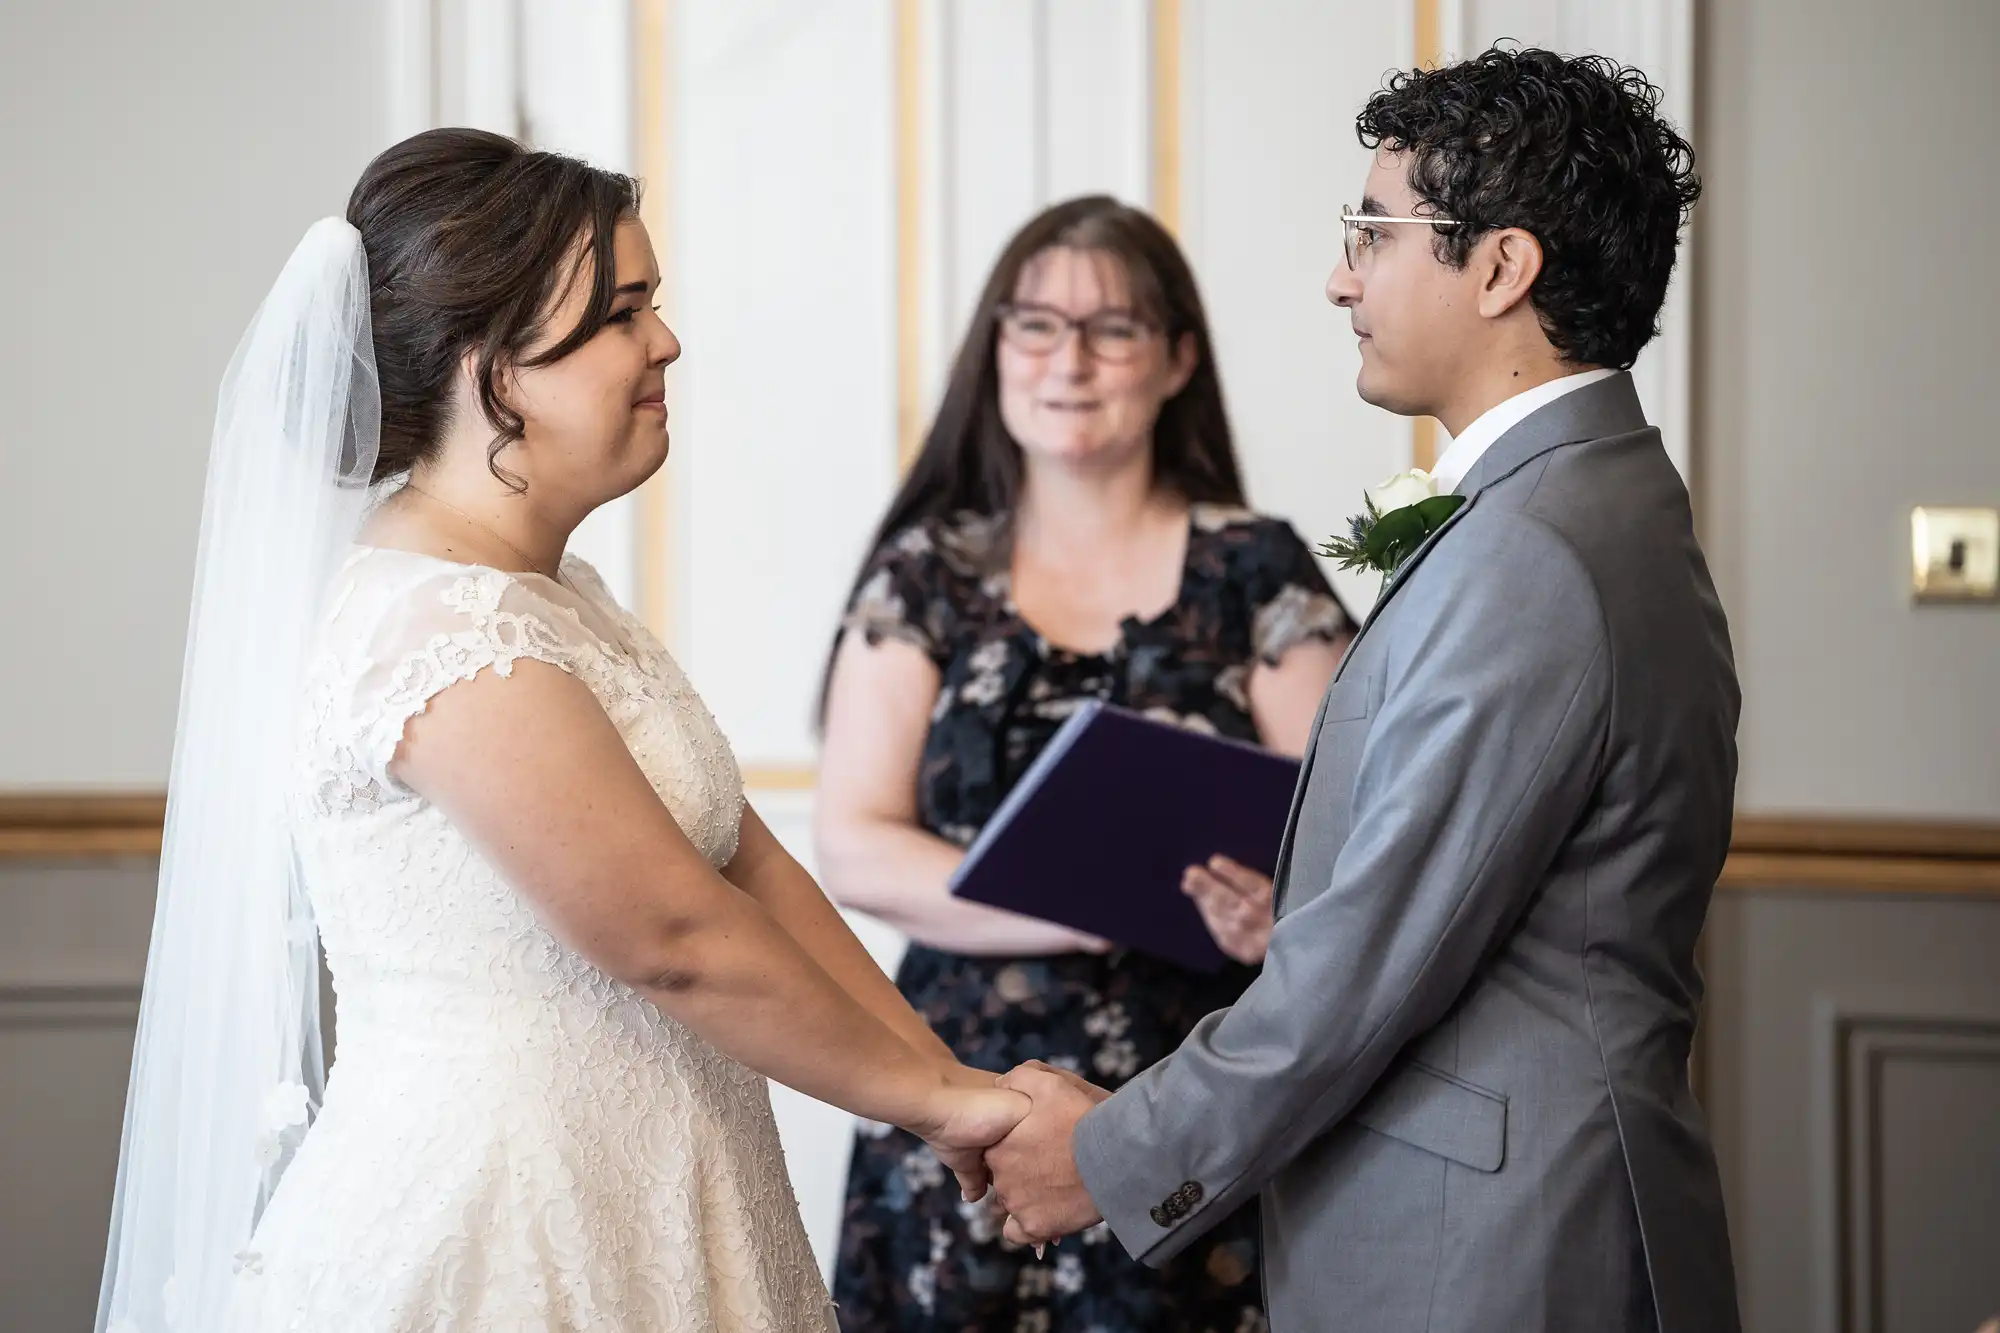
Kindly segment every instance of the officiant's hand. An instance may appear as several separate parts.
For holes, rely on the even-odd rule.
[[[999,1202],[1008,1214],[1005,1237],[1018,1244],[1041,1244],[1085,1229],[1101,1219],[1074,1161],[1072,1142],[1076,1125],[1089,1110],[1112,1095],[1077,1076],[1036,1061],[1018,1067],[1000,1080],[1003,1086],[1029,1095],[1034,1105],[1027,1117],[985,1155]]]
[[[1002,1088],[998,1076],[953,1063],[945,1069],[944,1084],[930,1100],[923,1122],[904,1127],[923,1138],[958,1181],[965,1200],[973,1202],[985,1196],[991,1184],[985,1157],[986,1150],[1007,1135],[1029,1113],[1032,1103],[1023,1093]]]
[[[1257,964],[1263,961],[1273,927],[1273,880],[1228,858],[1215,855],[1204,865],[1189,866],[1184,872],[1182,890],[1193,899],[1214,939],[1226,955],[1240,963]]]

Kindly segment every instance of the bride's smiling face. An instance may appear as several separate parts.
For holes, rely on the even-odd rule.
[[[524,438],[500,454],[497,464],[528,479],[531,489],[546,486],[593,506],[633,490],[662,465],[669,449],[663,374],[682,348],[653,305],[661,275],[644,224],[629,218],[620,223],[614,235],[615,295],[607,321],[575,351],[548,365],[517,368],[508,373],[502,397],[524,420]],[[571,333],[588,313],[592,276],[587,261],[550,311],[542,335],[529,350],[528,359]]]

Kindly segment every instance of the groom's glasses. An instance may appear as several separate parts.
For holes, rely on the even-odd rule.
[[[1344,234],[1343,243],[1346,262],[1350,270],[1357,272],[1381,236],[1379,227],[1390,224],[1423,224],[1438,227],[1460,225],[1456,220],[1442,217],[1409,217],[1387,216],[1358,213],[1350,206],[1343,206],[1341,213]]]

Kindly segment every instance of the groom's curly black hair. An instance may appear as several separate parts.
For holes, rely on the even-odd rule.
[[[1459,220],[1460,226],[1433,229],[1439,261],[1462,268],[1481,235],[1500,228],[1524,228],[1540,242],[1545,260],[1530,299],[1555,350],[1569,363],[1629,368],[1655,332],[1675,259],[1678,235],[1701,192],[1689,143],[1658,112],[1662,93],[1641,72],[1601,56],[1568,57],[1542,50],[1495,47],[1476,59],[1432,70],[1396,73],[1357,118],[1357,133],[1365,148],[1409,152],[1411,188],[1437,214]]]

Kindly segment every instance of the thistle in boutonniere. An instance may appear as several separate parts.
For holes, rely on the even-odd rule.
[[[1349,519],[1349,535],[1331,537],[1318,549],[1321,556],[1338,560],[1340,569],[1370,568],[1389,576],[1465,503],[1465,498],[1455,494],[1440,494],[1436,478],[1420,469],[1398,474],[1364,494],[1365,512]]]

